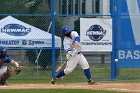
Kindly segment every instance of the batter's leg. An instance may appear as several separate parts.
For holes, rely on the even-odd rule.
[[[78,54],[81,56],[80,60],[78,64],[84,69],[85,76],[86,76],[88,80],[88,84],[92,84],[96,83],[92,80],[91,75],[89,64],[86,59],[83,55],[84,54]]]
[[[61,77],[65,75],[66,74],[68,74],[72,72],[78,63],[79,59],[79,56],[75,55],[77,56],[74,56],[67,61],[66,68],[62,70],[51,80],[51,84],[55,84],[56,80]]]

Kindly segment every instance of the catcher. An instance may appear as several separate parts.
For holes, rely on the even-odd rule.
[[[19,64],[8,56],[6,52],[6,49],[4,47],[0,46],[0,85],[7,85],[6,80],[11,77],[11,76],[13,73],[13,68],[9,66],[6,66],[5,63],[9,63],[15,66],[17,68],[15,70],[17,75],[18,74],[22,71],[21,70]]]

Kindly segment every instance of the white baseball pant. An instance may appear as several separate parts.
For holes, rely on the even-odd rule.
[[[77,65],[78,64],[84,69],[88,69],[89,67],[89,65],[86,59],[82,53],[78,54],[76,54],[70,58],[67,62],[66,67],[64,70],[64,73],[67,74],[71,73],[75,68]]]

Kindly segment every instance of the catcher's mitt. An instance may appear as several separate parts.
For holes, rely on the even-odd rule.
[[[16,75],[19,75],[17,74],[21,73],[21,67],[17,67],[15,70]]]

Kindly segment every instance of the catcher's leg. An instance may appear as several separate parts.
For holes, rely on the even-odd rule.
[[[7,69],[7,66],[3,66],[1,67],[0,68],[0,78],[5,72],[6,74]]]
[[[3,74],[0,79],[0,84],[4,85],[7,79],[10,78],[13,72],[12,67],[8,67],[6,73]]]

